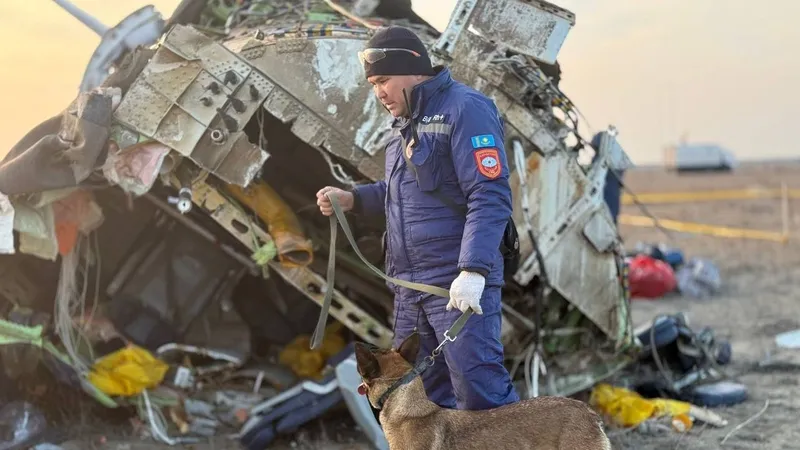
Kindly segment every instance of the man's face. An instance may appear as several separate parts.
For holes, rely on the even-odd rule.
[[[428,77],[417,75],[374,75],[367,78],[369,83],[373,85],[373,90],[378,99],[389,111],[393,117],[398,117],[407,116],[408,114],[403,94],[403,89],[405,89],[411,102],[411,89]]]

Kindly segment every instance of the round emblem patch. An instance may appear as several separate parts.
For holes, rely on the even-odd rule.
[[[500,162],[499,154],[497,148],[486,148],[475,151],[474,155],[477,165],[478,171],[487,178],[493,179],[498,177],[502,172],[502,166]]]
[[[481,164],[485,167],[490,169],[496,167],[498,163],[496,159],[491,156],[487,156],[482,159]]]

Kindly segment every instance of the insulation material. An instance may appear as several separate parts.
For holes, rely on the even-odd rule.
[[[71,252],[75,245],[79,233],[88,234],[102,224],[104,218],[99,206],[94,201],[91,192],[81,190],[74,192],[69,196],[54,203],[53,208],[55,223],[55,233],[57,238],[59,253],[63,256]]]
[[[177,25],[165,37],[164,45],[157,50],[150,62],[133,83],[115,113],[114,119],[128,128],[160,142],[188,158],[228,183],[247,187],[268,158],[267,152],[248,141],[244,128],[273,87],[271,82],[255,71],[245,62],[218,43],[192,28]]]
[[[47,260],[55,261],[58,255],[58,245],[56,237],[54,213],[51,205],[46,205],[37,209],[24,204],[15,205],[14,227],[19,233],[19,252],[32,255]]]
[[[71,189],[62,189],[36,195],[28,202],[15,204],[14,227],[20,234],[19,251],[44,259],[55,261],[58,255],[66,255],[74,247],[79,233],[88,234],[101,225],[104,219],[102,211],[89,191]]]
[[[170,148],[158,142],[150,141],[114,152],[110,151],[103,168],[103,174],[107,179],[127,192],[140,196],[149,191],[155,183],[165,158],[169,152]]]
[[[250,187],[243,190],[237,186],[229,185],[228,190],[234,197],[256,213],[260,219],[267,224],[269,233],[272,237],[277,247],[279,262],[289,267],[304,267],[311,263],[313,259],[312,243],[304,234],[300,223],[294,212],[272,188],[264,182],[259,180]]]

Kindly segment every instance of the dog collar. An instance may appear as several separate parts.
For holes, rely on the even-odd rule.
[[[411,382],[415,378],[420,375],[426,370],[433,365],[432,359],[430,363],[428,358],[425,358],[410,371],[405,374],[404,376],[397,380],[380,396],[376,402],[376,409],[381,410],[390,395],[400,387]]]
[[[393,383],[376,401],[376,409],[382,409],[386,401],[391,394],[400,387],[410,382],[416,377],[420,375],[435,363],[435,357],[439,355],[442,349],[447,343],[455,341],[457,336],[473,313],[473,309],[467,309],[454,323],[449,329],[444,332],[444,338],[437,348],[428,356],[418,363],[415,367]],[[362,389],[363,385],[359,387],[359,393]]]

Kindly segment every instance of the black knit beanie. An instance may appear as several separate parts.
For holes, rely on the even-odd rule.
[[[386,51],[386,57],[377,61],[373,64],[365,63],[365,76],[386,75],[435,75],[426,47],[414,32],[406,28],[398,26],[381,27],[371,38],[368,42],[366,48],[400,48],[415,51],[419,56],[403,51]]]

